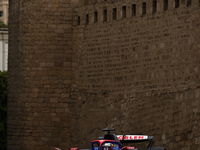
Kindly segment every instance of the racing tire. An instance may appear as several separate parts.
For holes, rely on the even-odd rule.
[[[147,148],[147,150],[166,150],[166,148],[162,147],[150,147],[152,148]]]

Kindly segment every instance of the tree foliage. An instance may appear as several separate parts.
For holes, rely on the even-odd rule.
[[[6,139],[7,135],[7,72],[1,72],[0,70],[0,149],[2,150],[6,150],[7,146],[7,137]]]
[[[4,24],[3,21],[0,20],[0,28],[8,28],[8,25]]]

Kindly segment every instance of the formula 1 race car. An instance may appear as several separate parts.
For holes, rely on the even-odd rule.
[[[107,135],[106,133],[103,137],[99,137],[99,139],[90,142],[91,148],[92,149],[87,149],[71,148],[71,150],[139,150],[138,148],[134,147],[127,146],[123,146],[124,143],[134,143],[145,142],[149,142],[149,143],[146,150],[166,150],[166,148],[162,147],[152,147],[153,143],[153,136],[143,135],[119,135],[111,134],[110,131],[114,131],[116,129],[103,129],[103,131],[107,131]],[[56,148],[54,149],[59,150],[61,150],[62,149]]]

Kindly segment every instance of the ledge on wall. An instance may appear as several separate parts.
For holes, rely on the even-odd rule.
[[[10,29],[6,28],[0,28],[0,31],[8,31]]]

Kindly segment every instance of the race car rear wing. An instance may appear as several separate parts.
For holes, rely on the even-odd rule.
[[[149,141],[149,143],[148,148],[152,146],[153,144],[153,136],[143,135],[116,135],[116,136],[118,139],[122,144],[125,143],[136,143]]]
[[[119,140],[122,141],[123,141],[127,143],[134,143],[140,141],[149,141],[153,139],[153,136],[143,135],[116,135]]]

